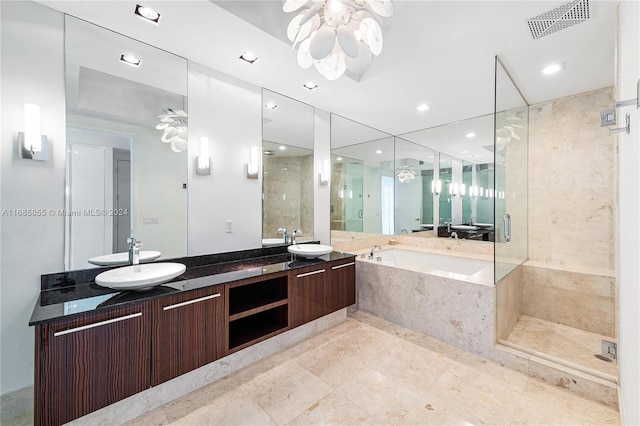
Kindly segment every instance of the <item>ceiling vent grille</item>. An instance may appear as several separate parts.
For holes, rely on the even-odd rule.
[[[589,4],[589,0],[575,0],[537,16],[527,21],[533,39],[537,39],[587,20],[590,18]]]

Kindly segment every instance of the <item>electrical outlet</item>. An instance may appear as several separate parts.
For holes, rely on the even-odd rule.
[[[234,231],[234,229],[233,220],[226,220],[226,225],[225,230],[226,228],[226,233],[233,233]]]

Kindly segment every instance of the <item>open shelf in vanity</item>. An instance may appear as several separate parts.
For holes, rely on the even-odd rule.
[[[228,351],[235,351],[269,337],[288,328],[288,278],[286,273],[269,279],[255,282],[245,281],[229,284],[228,301]]]

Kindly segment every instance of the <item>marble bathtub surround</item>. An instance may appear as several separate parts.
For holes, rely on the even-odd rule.
[[[495,343],[495,318],[494,314],[495,300],[494,286],[491,279],[482,284],[391,267],[357,258],[356,284],[359,309],[373,314],[382,318],[468,351],[479,353],[492,351]]]
[[[424,249],[429,249],[434,252],[441,252],[449,254],[463,253],[471,255],[485,256],[493,259],[493,243],[489,242],[460,240],[441,238],[418,236],[412,236],[412,233],[407,235],[379,236],[372,238],[355,240],[332,242],[334,249],[339,251],[352,253],[361,252],[367,249],[371,250],[372,245],[389,246],[389,240],[392,239],[396,241],[395,247],[401,245]]]
[[[414,425],[423,424],[620,424],[617,410],[575,395],[454,347],[373,316],[358,311],[344,323],[246,367],[199,390],[169,402],[131,421],[127,425],[171,424],[298,425],[343,424],[361,425],[384,424]]]
[[[496,284],[496,329],[495,334],[497,340],[507,339],[518,322],[522,314],[522,305],[523,301],[522,288],[522,266],[519,266]]]

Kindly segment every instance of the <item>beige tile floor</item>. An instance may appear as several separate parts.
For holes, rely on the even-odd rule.
[[[565,360],[592,369],[615,376],[617,375],[617,363],[600,360],[594,356],[601,353],[601,339],[616,341],[612,338],[528,316],[522,316],[507,339],[508,342]]]
[[[331,424],[376,425],[467,425],[472,424],[519,425],[583,424],[593,425],[620,424],[617,411],[599,403],[587,400],[461,350],[367,314],[358,312],[349,316],[348,321],[306,341],[302,342],[131,421],[129,425],[318,425]]]

